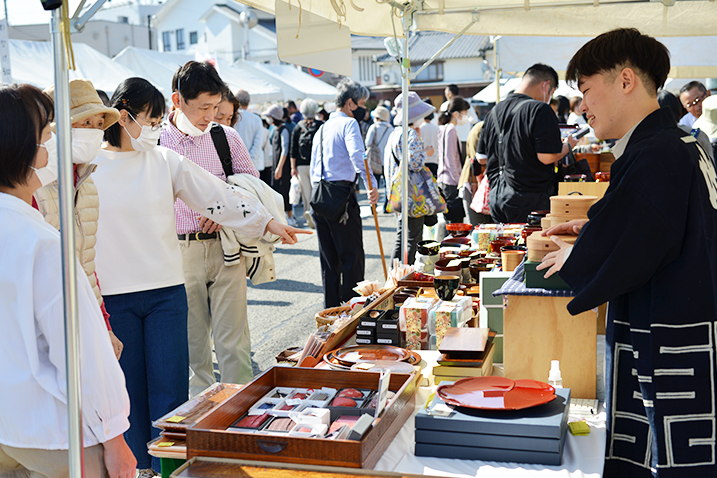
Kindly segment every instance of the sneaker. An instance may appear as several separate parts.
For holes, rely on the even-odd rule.
[[[296,227],[298,223],[297,224],[297,220],[293,217],[287,217],[287,224],[292,227]]]
[[[315,225],[311,216],[309,212],[307,211],[308,212],[304,212],[304,217],[308,226],[312,229],[315,229]]]
[[[138,469],[137,471],[136,478],[153,478],[159,476],[153,469],[149,468],[150,469]]]

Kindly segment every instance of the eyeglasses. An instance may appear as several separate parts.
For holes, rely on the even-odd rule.
[[[689,109],[697,105],[702,102],[705,98],[707,93],[703,93],[699,98],[697,98],[693,101],[684,105],[685,109]]]
[[[143,119],[138,116],[135,118],[128,110],[128,114],[135,122],[140,123],[136,120],[141,118],[143,122],[147,123],[146,125],[153,131],[157,131],[165,127],[167,123],[163,121],[159,123],[155,124],[150,123]]]

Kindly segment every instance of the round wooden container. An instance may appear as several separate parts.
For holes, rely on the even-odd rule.
[[[575,194],[573,195],[554,196],[550,197],[551,207],[551,217],[556,216],[572,216],[587,217],[587,210],[598,200],[597,196],[580,195]]]
[[[546,217],[541,218],[541,227],[543,230],[547,230],[552,225],[551,220],[551,215],[544,216]]]
[[[545,255],[551,252],[559,249],[559,247],[551,240],[549,236],[542,236],[540,232],[535,232],[527,237],[528,255],[528,261],[541,262]],[[556,235],[566,243],[573,244],[577,238],[577,236],[569,235]]]
[[[553,226],[564,223],[579,219],[587,219],[587,215],[581,215],[569,216],[550,216],[550,225]]]

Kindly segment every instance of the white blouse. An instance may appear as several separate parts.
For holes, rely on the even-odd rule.
[[[182,259],[176,232],[174,203],[177,197],[195,211],[226,227],[242,230],[244,235],[261,237],[272,216],[258,201],[245,197],[237,190],[172,150],[159,146],[148,152],[114,152],[103,150],[94,162],[98,166],[92,177],[97,187],[99,196],[99,215],[95,262],[98,275],[101,279],[102,295],[114,295],[163,288],[184,283]]]
[[[0,193],[0,258],[0,371],[0,443],[13,447],[59,450],[69,449],[68,437],[65,344],[60,233],[45,221],[39,212],[15,196]],[[128,429],[129,402],[123,373],[114,354],[102,314],[87,278],[78,261],[77,274],[81,390],[84,447],[92,446],[117,437]]]

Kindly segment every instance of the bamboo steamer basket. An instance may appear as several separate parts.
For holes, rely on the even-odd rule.
[[[544,257],[551,252],[556,251],[560,248],[551,240],[550,236],[542,236],[542,232],[535,232],[527,237],[528,257],[528,261],[537,262],[541,262]],[[568,244],[574,244],[578,236],[568,235],[555,235]]]
[[[583,195],[577,194],[571,194],[567,195],[550,197],[551,209],[551,217],[559,216],[560,217],[570,217],[575,218],[575,216],[585,218],[589,209],[599,198],[596,196]]]

